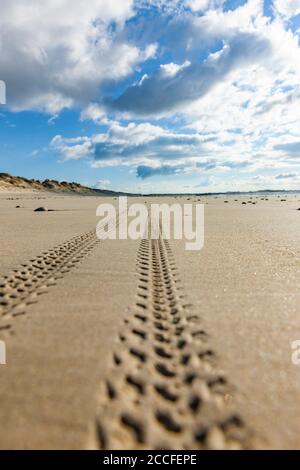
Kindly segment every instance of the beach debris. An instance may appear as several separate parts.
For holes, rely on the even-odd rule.
[[[36,209],[35,208],[34,212],[48,212],[48,208],[46,207],[40,207]]]
[[[20,205],[17,205],[16,207],[17,209],[20,208]]]

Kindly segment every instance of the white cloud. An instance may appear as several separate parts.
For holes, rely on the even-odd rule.
[[[80,117],[82,121],[89,120],[91,120],[100,124],[104,122],[107,122],[106,112],[103,106],[102,106],[97,103],[90,103],[89,105],[82,110]]]
[[[123,94],[114,100],[106,100],[106,104],[111,110],[127,112],[143,116],[152,115],[160,116],[173,112],[211,92],[216,84],[222,81],[233,71],[237,69],[247,69],[253,64],[264,64],[271,52],[271,45],[268,39],[253,33],[241,33],[230,39],[217,54],[210,55],[206,61],[199,63],[185,62],[182,67],[171,64],[162,67],[154,74],[141,83],[128,87]]]
[[[54,114],[63,108],[85,103],[97,97],[101,83],[106,80],[117,80],[130,74],[138,64],[155,54],[156,45],[149,45],[143,50],[116,37],[123,27],[125,20],[133,15],[133,0],[116,0],[109,2],[105,0],[91,0],[87,2],[67,0],[46,0],[42,2],[38,0],[1,0],[0,31],[0,62],[1,78],[7,83],[7,102],[9,107],[15,110],[32,109],[42,109]],[[111,29],[111,22],[116,26]]]
[[[201,174],[203,181],[219,184],[218,175],[233,184],[232,178],[238,176],[246,184],[278,185],[281,181],[287,185],[297,185],[300,148],[300,56],[299,37],[288,20],[300,13],[300,0],[274,0],[274,18],[264,17],[264,0],[249,0],[236,8],[222,10],[223,0],[91,0],[86,4],[69,0],[26,0],[2,0],[0,23],[0,72],[8,87],[8,104],[13,110],[30,109],[46,110],[54,115],[48,123],[53,123],[63,108],[79,107],[81,121],[91,120],[107,129],[102,133],[70,139],[60,136],[53,138],[52,145],[65,159],[86,159],[95,167],[125,165],[141,177]],[[148,9],[150,17],[144,11],[132,21],[125,23],[142,7]],[[144,62],[151,58],[156,58],[149,66],[143,67]]]
[[[300,14],[300,0],[274,0],[274,7],[276,12],[285,19],[288,19],[299,14]]]
[[[172,62],[171,63],[163,64],[160,65],[160,68],[163,73],[164,78],[165,77],[173,77],[177,75],[180,71],[192,64],[188,61],[185,61],[184,63],[180,65]],[[143,76],[144,80],[139,83],[141,86],[145,79],[150,78],[147,76]]]
[[[76,160],[87,157],[92,151],[91,145],[91,141],[89,138],[85,137],[70,138],[66,139],[59,135],[56,135],[51,142],[51,147],[58,149],[65,159]]]
[[[106,132],[97,134],[90,137],[85,136],[77,138],[65,138],[56,135],[51,144],[61,155],[65,160],[86,158],[94,168],[116,167],[121,165],[135,168],[138,176],[143,179],[158,175],[195,174],[205,174],[211,171],[222,173],[234,170],[242,170],[250,167],[252,163],[242,157],[228,155],[224,152],[216,158],[213,138],[208,135],[204,136],[196,133],[192,134],[176,132],[148,123],[139,124],[131,123],[126,126],[116,122],[110,124]],[[210,174],[204,177],[209,178]]]
[[[173,132],[149,123],[121,125],[119,122],[111,122],[106,132],[97,134],[90,137],[64,138],[58,135],[53,138],[51,145],[58,150],[65,159],[77,159],[90,157],[94,159],[98,167],[103,166],[115,166],[121,163],[127,165],[135,164],[139,163],[156,164],[158,160],[169,160],[190,157],[197,157],[203,153],[202,148],[206,140],[200,136]]]
[[[217,8],[222,6],[225,2],[225,0],[186,0],[186,5],[189,7],[194,11],[199,11],[203,12],[209,9]]]

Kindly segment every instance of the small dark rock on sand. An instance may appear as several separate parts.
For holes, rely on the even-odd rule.
[[[34,212],[48,212],[48,208],[44,207],[40,207],[36,209],[35,208]]]

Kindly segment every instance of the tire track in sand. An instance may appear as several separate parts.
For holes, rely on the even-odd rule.
[[[46,293],[50,287],[55,286],[58,280],[60,279],[86,257],[94,248],[98,244],[102,237],[100,230],[109,226],[110,222],[115,219],[109,219],[106,223],[98,224],[97,229],[74,237],[64,243],[57,246],[32,259],[8,275],[0,278],[0,333],[6,332],[13,333],[13,324],[12,320],[16,317],[26,314],[26,310],[30,304],[37,303],[39,296]],[[119,213],[116,219],[116,229],[119,225]],[[105,232],[109,233],[114,227]]]
[[[239,415],[228,401],[231,390],[224,375],[218,368],[218,362],[214,352],[209,346],[209,336],[201,325],[201,320],[185,302],[173,256],[169,243],[160,236],[159,240],[142,240],[138,251],[137,260],[138,284],[136,304],[125,320],[117,340],[117,344],[110,363],[107,380],[101,383],[94,433],[95,448],[105,449],[243,449],[252,448],[252,433]]]
[[[64,243],[57,246],[32,259],[27,263],[15,270],[10,274],[0,279],[0,332],[6,331],[12,334],[13,324],[13,319],[18,316],[25,314],[29,305],[38,301],[38,297],[43,294],[60,279],[80,262],[84,257],[88,255],[98,242],[95,230],[74,237]]]

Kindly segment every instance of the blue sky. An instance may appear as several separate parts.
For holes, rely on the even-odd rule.
[[[194,192],[269,189],[300,189],[300,44],[300,0],[92,0],[88,2],[69,0],[1,0],[0,35],[0,80],[6,81],[7,105],[0,107],[0,171],[33,178],[50,178],[80,182],[86,185],[118,190],[150,192]]]

